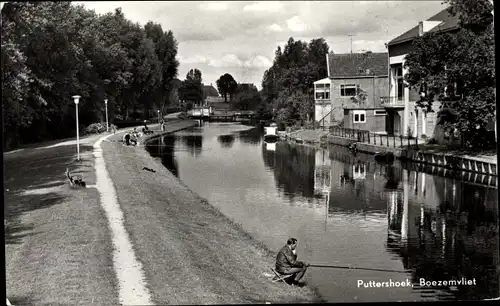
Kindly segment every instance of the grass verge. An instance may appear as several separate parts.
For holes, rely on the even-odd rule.
[[[124,222],[133,244],[137,256],[142,264],[153,300],[156,304],[192,304],[279,303],[306,303],[323,301],[314,289],[306,287],[300,288],[271,282],[270,267],[274,266],[275,254],[262,243],[255,239],[238,225],[192,191],[161,165],[161,161],[153,159],[142,147],[127,147],[119,142],[120,135],[116,135],[108,142],[102,144],[108,171],[115,185],[120,205],[124,213]],[[180,122],[171,124],[167,128],[171,130],[185,123]],[[143,167],[154,169],[155,173],[144,171]]]

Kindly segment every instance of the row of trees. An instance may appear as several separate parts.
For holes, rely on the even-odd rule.
[[[260,115],[264,115],[272,113],[276,115],[276,120],[280,122],[291,121],[298,121],[302,122],[311,120],[314,115],[314,93],[313,82],[328,76],[327,72],[326,55],[329,51],[329,47],[323,38],[314,39],[307,43],[300,40],[296,41],[292,38],[290,38],[282,51],[280,45],[275,52],[275,56],[273,64],[269,69],[265,71],[262,82],[262,96],[265,103],[259,110]]]
[[[449,12],[454,15],[458,14],[460,27],[457,33],[443,33],[435,32],[427,33],[413,41],[413,50],[406,58],[406,67],[410,70],[405,79],[411,87],[421,92],[421,98],[417,105],[430,111],[434,101],[438,100],[444,102],[439,114],[442,126],[449,131],[458,131],[463,135],[467,135],[471,145],[483,145],[487,128],[495,119],[496,113],[495,92],[496,84],[493,21],[493,4],[488,0],[445,0],[449,5]]]
[[[71,95],[82,95],[79,110],[80,124],[85,125],[102,120],[105,97],[109,100],[108,106],[110,117],[127,119],[140,110],[146,117],[150,109],[163,109],[172,97],[172,87],[178,71],[177,43],[172,32],[163,30],[160,24],[149,22],[143,27],[126,19],[120,8],[113,13],[100,15],[81,6],[72,5],[68,2],[8,2],[2,7],[1,44],[2,104],[5,147],[9,149],[25,143],[75,135],[75,109]]]

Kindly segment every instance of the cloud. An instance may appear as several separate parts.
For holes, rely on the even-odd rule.
[[[268,29],[269,30],[273,32],[283,32],[284,30],[281,26],[275,23],[267,27]]]
[[[307,30],[308,29],[308,25],[298,16],[294,16],[286,21],[288,29],[292,31],[293,32],[303,32]]]
[[[220,68],[245,68],[249,69],[262,68],[269,68],[272,64],[271,60],[264,56],[258,55],[248,59],[242,59],[234,54],[226,54],[220,59],[212,59],[208,61],[208,65],[213,67]]]
[[[187,57],[179,56],[179,62],[183,64],[187,64],[202,63],[207,63],[208,61],[208,60],[205,56],[201,55],[193,55],[195,56]]]
[[[282,3],[274,1],[260,1],[249,5],[244,6],[243,11],[252,12],[276,12],[281,10],[284,6]]]
[[[222,74],[226,72],[231,73],[238,81],[260,83],[264,72],[271,64],[277,45],[283,46],[290,37],[308,42],[312,39],[323,37],[334,52],[339,53],[350,52],[351,41],[348,35],[352,35],[352,52],[366,50],[385,52],[385,43],[439,12],[445,7],[438,1],[381,1],[262,1],[254,2],[246,1],[206,2],[176,1],[141,1],[113,2],[97,1],[71,2],[81,4],[101,14],[112,12],[120,6],[126,18],[141,24],[151,21],[161,24],[164,30],[172,30],[179,45],[178,53],[180,62],[179,77],[183,79],[189,69],[198,68],[202,70],[205,83],[214,82]]]

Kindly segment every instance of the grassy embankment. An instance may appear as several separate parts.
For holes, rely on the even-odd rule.
[[[82,175],[87,184],[95,184],[94,161],[92,154],[92,145],[99,136],[93,136],[82,140],[80,147],[81,161],[76,161],[76,148],[74,142],[51,142],[38,144],[38,148],[26,148],[22,151],[4,155],[5,167],[4,185],[5,189],[4,220],[5,228],[6,282],[8,300],[14,305],[95,304],[117,304],[117,290],[112,259],[112,246],[106,219],[100,205],[98,192],[95,188],[79,189],[71,189],[64,173],[67,167],[73,172]]]
[[[153,301],[158,304],[204,304],[265,303],[322,302],[318,295],[313,289],[292,287],[284,284],[270,282],[270,267],[274,267],[275,253],[267,249],[265,245],[255,240],[237,224],[223,215],[205,200],[194,193],[161,165],[161,161],[153,159],[143,147],[125,147],[119,141],[121,135],[116,135],[102,145],[107,168],[114,183],[118,196],[118,200],[125,216],[125,225],[130,235],[137,256],[142,263]],[[169,131],[180,128],[184,123],[175,123],[168,126]],[[154,169],[155,173],[143,170],[143,166]]]

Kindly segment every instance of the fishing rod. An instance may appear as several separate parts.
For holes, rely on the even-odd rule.
[[[327,268],[346,269],[366,270],[373,271],[387,272],[404,273],[409,273],[405,271],[396,270],[378,269],[368,268],[364,268],[345,266],[340,266],[326,265],[322,265],[310,264],[309,267]]]

